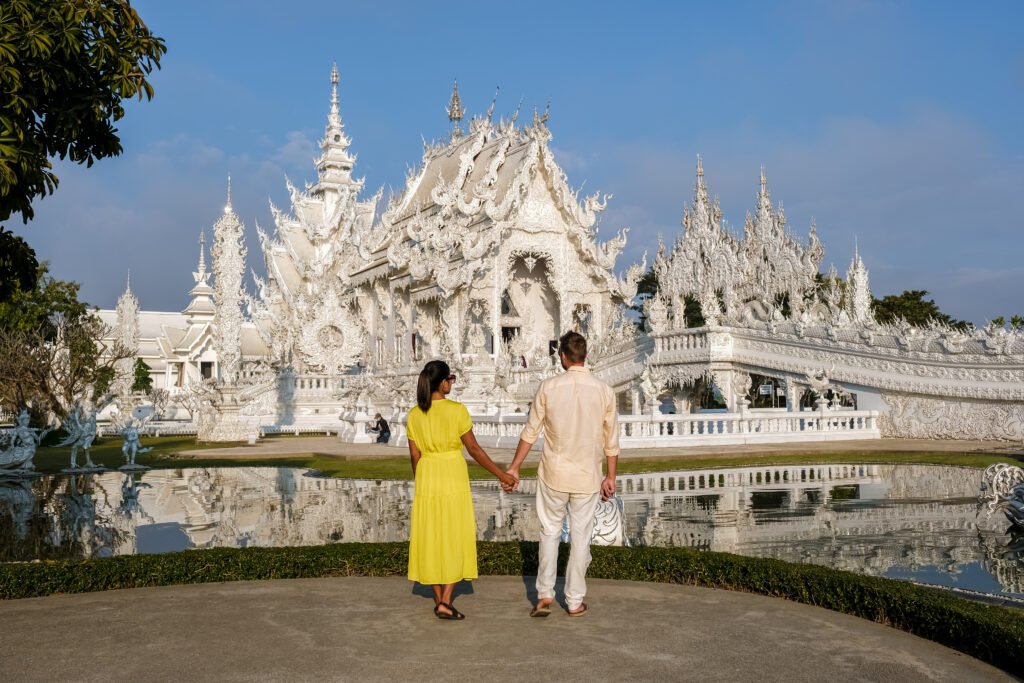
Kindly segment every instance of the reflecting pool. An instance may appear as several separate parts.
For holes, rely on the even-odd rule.
[[[681,546],[824,565],[853,571],[1024,598],[1024,539],[1007,534],[1008,522],[979,508],[977,496],[981,472],[974,469],[917,465],[803,465],[750,467],[619,476],[626,541],[629,545]],[[48,476],[24,480],[0,480],[0,561],[168,552],[191,548],[308,545],[335,542],[379,542],[407,540],[413,486],[411,482],[327,479],[310,476],[304,470],[281,468],[193,468],[130,473]],[[538,527],[533,510],[534,481],[524,481],[519,492],[505,495],[495,482],[473,482],[479,539],[495,541],[537,539]]]

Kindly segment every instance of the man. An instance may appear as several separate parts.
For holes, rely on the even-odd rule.
[[[368,432],[377,434],[376,443],[388,443],[390,438],[390,430],[389,423],[384,419],[380,413],[377,413],[373,421],[369,423]]]
[[[616,403],[611,387],[594,377],[584,365],[587,352],[586,338],[575,332],[568,332],[559,339],[559,358],[566,372],[542,382],[535,397],[509,472],[518,479],[520,467],[542,432],[545,438],[538,472],[537,491],[537,511],[541,528],[537,585],[538,600],[530,616],[543,617],[549,616],[554,597],[558,548],[566,505],[569,509],[571,550],[566,572],[565,597],[570,616],[583,616],[589,608],[583,601],[586,591],[585,575],[591,560],[590,547],[598,502],[614,495],[619,442]],[[606,475],[602,478],[602,458],[606,464]]]

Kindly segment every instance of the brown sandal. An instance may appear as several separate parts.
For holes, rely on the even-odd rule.
[[[568,611],[568,615],[571,617],[581,617],[585,615],[589,609],[587,603],[583,603],[574,611]]]

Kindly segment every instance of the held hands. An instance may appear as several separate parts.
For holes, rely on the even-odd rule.
[[[503,491],[507,493],[513,492],[518,488],[519,482],[519,474],[518,469],[510,468],[499,477]]]
[[[602,501],[606,501],[615,495],[616,490],[615,477],[613,476],[606,476],[602,482],[601,487],[601,497]]]

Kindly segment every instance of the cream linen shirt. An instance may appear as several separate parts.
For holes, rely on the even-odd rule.
[[[602,461],[604,457],[617,457],[620,451],[615,397],[612,388],[592,375],[587,368],[572,365],[566,372],[545,380],[540,384],[521,437],[524,442],[534,444],[543,431],[544,441],[538,476],[549,488],[566,493],[593,493],[600,490],[602,479]]]

